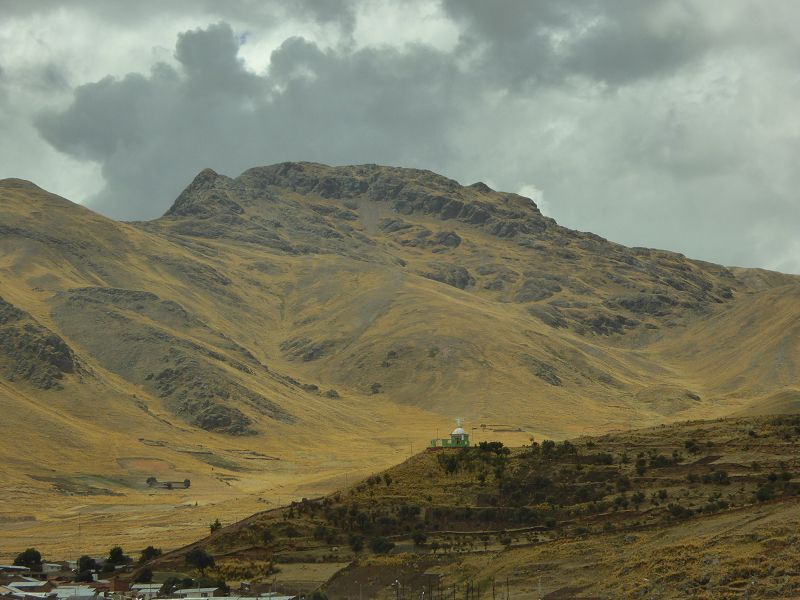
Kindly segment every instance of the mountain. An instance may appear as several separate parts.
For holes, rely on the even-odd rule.
[[[108,531],[120,531],[120,542],[188,541],[216,517],[243,516],[270,502],[328,491],[350,478],[392,464],[462,416],[475,436],[493,436],[515,445],[543,435],[553,438],[689,419],[796,410],[800,396],[797,361],[800,344],[800,277],[752,269],[727,268],[664,251],[624,246],[558,225],[523,196],[494,191],[481,182],[466,186],[431,172],[371,165],[335,167],[302,162],[250,169],[234,179],[204,169],[158,220],[139,223],[115,222],[21,180],[0,180],[0,398],[6,416],[0,424],[3,483],[14,491],[0,500],[0,535],[11,549],[37,543],[63,553],[105,546]],[[156,490],[145,483],[148,477],[192,482],[190,489]],[[81,519],[102,526],[80,530]],[[43,532],[61,532],[43,544]]]

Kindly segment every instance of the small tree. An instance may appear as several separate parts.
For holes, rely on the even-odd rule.
[[[77,568],[79,573],[89,572],[93,571],[97,569],[97,564],[95,560],[91,557],[87,555],[84,555],[79,558]]]
[[[205,573],[205,569],[215,566],[215,562],[212,556],[208,554],[205,550],[199,547],[196,547],[189,551],[184,559],[187,565],[198,569],[201,573]]]
[[[351,534],[349,537],[349,543],[351,547],[354,552],[359,552],[363,549],[364,545],[364,540],[363,536],[356,534]]]
[[[412,531],[412,539],[415,545],[419,547],[423,546],[427,540],[427,536],[424,532],[419,530]]]
[[[134,579],[134,583],[151,583],[153,576],[153,571],[148,567],[144,567],[138,574]]]
[[[29,568],[32,571],[41,571],[42,561],[42,557],[40,552],[33,548],[29,548],[17,555],[14,561],[14,566],[20,566]]]
[[[124,554],[123,549],[119,546],[114,546],[109,552],[107,562],[113,565],[121,565],[130,562],[130,558]]]
[[[210,524],[210,533],[212,534],[219,530],[222,526],[221,523],[218,518],[214,521],[214,522]]]
[[[384,537],[380,536],[376,536],[370,540],[370,548],[373,552],[378,553],[387,553],[395,547],[395,544]]]
[[[158,557],[162,554],[162,550],[160,548],[156,548],[151,545],[142,550],[139,560],[139,564],[143,564],[148,562]]]

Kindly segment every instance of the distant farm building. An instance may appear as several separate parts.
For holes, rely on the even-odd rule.
[[[191,483],[189,479],[186,479],[182,481],[159,481],[154,477],[150,476],[146,481],[147,485],[150,487],[155,487],[159,488],[172,490],[177,488],[181,489],[186,489],[190,487]]]

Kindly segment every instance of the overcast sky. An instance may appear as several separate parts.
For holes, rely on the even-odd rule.
[[[728,265],[761,266],[800,274],[800,2],[793,0],[653,0],[456,0],[432,1],[264,0],[218,1],[0,0],[0,177],[22,177],[116,219],[149,219],[160,215],[204,166],[235,177],[248,167],[301,159],[335,164],[378,163],[431,169],[468,184],[481,179],[496,189],[526,194],[563,225],[596,233],[625,244],[665,248]]]

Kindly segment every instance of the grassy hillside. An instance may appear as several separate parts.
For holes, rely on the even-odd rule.
[[[662,251],[620,246],[589,233],[570,231],[542,215],[530,199],[491,190],[481,182],[466,187],[430,172],[369,165],[333,168],[306,162],[252,169],[233,179],[208,170],[199,174],[162,218],[146,223],[117,223],[21,180],[0,181],[0,396],[6,417],[0,422],[0,457],[8,467],[1,476],[12,492],[0,499],[0,538],[10,550],[35,543],[63,553],[105,548],[108,531],[119,531],[125,544],[191,541],[216,517],[233,518],[285,500],[329,491],[344,481],[393,464],[462,416],[480,434],[520,445],[532,435],[556,438],[689,419],[793,410],[798,388],[798,278],[759,270],[730,269]],[[151,476],[194,482],[189,490],[155,491],[144,483]]]
[[[454,588],[460,598],[469,587],[487,597],[492,591],[524,598],[631,597],[642,595],[669,598],[787,597],[800,583],[793,561],[797,527],[800,522],[799,440],[800,418],[795,415],[690,422],[564,442],[544,441],[512,450],[489,442],[481,447],[419,454],[397,466],[324,497],[296,502],[282,509],[264,512],[222,529],[191,546],[163,556],[152,568],[193,572],[184,559],[189,551],[198,547],[216,557],[216,566],[208,575],[234,582],[244,579],[281,589],[313,588],[300,574],[305,566],[318,574],[317,583],[331,599],[358,597],[396,598],[395,580],[401,583],[406,597],[449,597]]]

